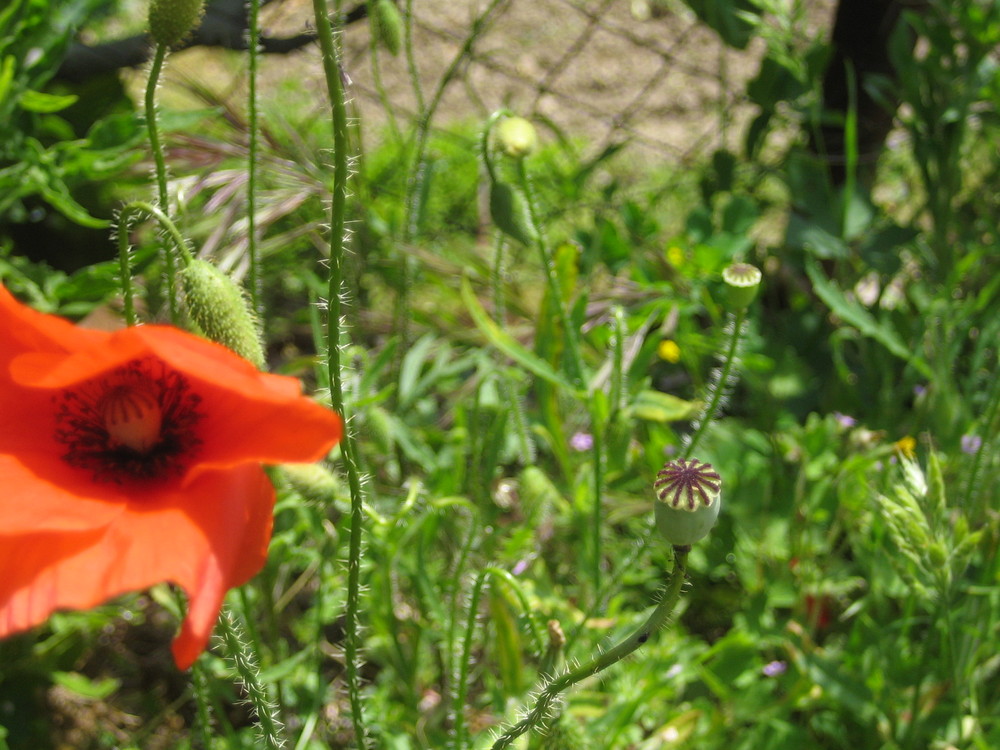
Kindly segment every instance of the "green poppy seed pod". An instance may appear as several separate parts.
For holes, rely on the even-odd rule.
[[[224,345],[253,364],[261,370],[264,365],[264,354],[255,319],[241,288],[224,273],[207,261],[195,259],[181,273],[185,304],[191,319],[208,339]]]
[[[516,159],[521,159],[533,153],[537,147],[537,134],[533,125],[524,118],[516,116],[505,118],[498,123],[495,130],[496,142],[504,154]]]
[[[148,16],[150,35],[156,43],[168,46],[173,46],[178,44],[186,38],[199,24],[204,11],[205,0],[151,0]]]
[[[391,55],[397,56],[402,46],[403,32],[403,21],[397,5],[391,0],[374,0],[371,9],[371,15],[372,33],[375,38]]]
[[[727,287],[727,298],[730,308],[734,311],[740,311],[746,309],[755,297],[762,278],[761,271],[754,266],[746,263],[736,263],[724,268],[722,275]]]
[[[666,463],[658,474],[653,486],[656,495],[655,516],[657,528],[666,541],[675,546],[689,546],[706,536],[715,524],[721,507],[721,477],[710,464],[693,459],[679,459]]]

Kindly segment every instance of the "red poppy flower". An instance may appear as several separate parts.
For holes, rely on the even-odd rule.
[[[90,608],[117,595],[168,580],[186,590],[190,607],[172,649],[179,668],[187,668],[205,648],[227,590],[245,583],[263,567],[271,532],[274,490],[260,464],[321,460],[342,435],[340,418],[302,395],[296,379],[263,373],[225,348],[169,327],[141,326],[110,333],[84,329],[21,305],[0,285],[0,571],[0,637],[37,625],[59,608]]]

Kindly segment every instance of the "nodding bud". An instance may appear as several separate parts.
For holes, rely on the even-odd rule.
[[[537,147],[537,136],[534,126],[523,117],[515,116],[502,119],[496,126],[495,134],[496,142],[503,153],[515,159],[520,159],[533,153]]]
[[[754,266],[746,263],[735,263],[725,268],[722,273],[723,279],[727,285],[728,303],[733,311],[740,311],[746,309],[755,297],[762,278],[761,271]]]
[[[677,459],[666,464],[657,475],[653,487],[657,500],[655,504],[655,518],[657,528],[666,541],[675,546],[689,546],[706,536],[715,524],[721,507],[722,479],[710,464],[693,459]]]
[[[371,10],[371,33],[380,44],[393,56],[397,56],[402,46],[403,32],[403,22],[399,9],[393,0],[375,0]]]
[[[148,16],[150,35],[157,44],[172,46],[179,44],[199,25],[204,11],[205,0],[151,0]]]
[[[184,290],[185,305],[191,319],[208,339],[224,345],[260,369],[264,367],[264,353],[255,318],[241,289],[231,278],[207,261],[195,259],[180,273]]]

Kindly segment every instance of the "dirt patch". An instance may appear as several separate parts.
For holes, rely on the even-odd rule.
[[[734,148],[753,110],[741,97],[747,80],[756,74],[764,47],[760,41],[752,42],[746,51],[731,50],[678,0],[660,0],[658,17],[645,17],[642,3],[619,0],[505,0],[444,93],[434,123],[441,127],[457,121],[481,120],[498,107],[507,106],[530,117],[546,120],[570,137],[585,138],[599,148],[613,141],[629,140],[637,157],[684,161],[694,159],[724,143]],[[447,0],[414,1],[416,63],[424,99],[431,99],[442,75],[465,43],[471,26],[487,4],[483,1],[458,3]],[[385,107],[378,94],[371,62],[367,21],[350,25],[344,36],[344,66],[352,82],[350,89],[361,117],[370,126],[386,122]],[[316,48],[310,48],[281,59],[269,58],[262,68],[266,82],[293,76],[308,92],[325,92]],[[404,56],[393,57],[383,52],[379,59],[385,95],[397,117],[410,117],[417,109],[417,100]],[[268,9],[264,22],[270,34],[293,34],[310,25],[312,5],[308,0],[287,0]],[[834,0],[822,0],[811,7],[812,34],[823,35],[830,22]]]

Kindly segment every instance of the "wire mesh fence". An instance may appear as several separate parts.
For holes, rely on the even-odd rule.
[[[386,103],[397,115],[415,117],[420,107],[413,80],[419,80],[426,100],[450,65],[457,59],[456,74],[446,87],[433,120],[436,127],[482,118],[501,105],[547,123],[568,137],[584,139],[599,150],[614,142],[627,142],[634,157],[684,163],[694,161],[723,144],[735,147],[743,127],[753,113],[743,94],[746,82],[757,72],[764,45],[753,42],[744,50],[730,49],[679,0],[511,0],[501,1],[480,32],[470,39],[470,31],[488,3],[484,1],[465,3],[428,0],[413,3],[417,76],[402,58],[382,54],[378,64],[384,95],[380,97],[372,69],[367,23],[351,25],[345,34],[346,64],[361,117],[375,123],[385,120]],[[827,25],[832,2],[819,2],[813,10],[817,25]]]

